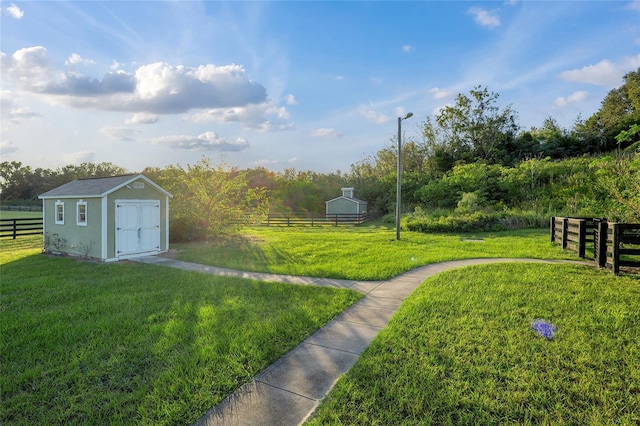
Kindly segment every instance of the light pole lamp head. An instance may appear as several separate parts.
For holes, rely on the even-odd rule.
[[[403,119],[407,119],[413,116],[413,113],[412,112],[408,112]]]

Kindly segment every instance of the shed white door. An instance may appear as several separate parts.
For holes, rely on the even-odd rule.
[[[160,251],[160,204],[159,200],[116,200],[116,256],[120,257]]]

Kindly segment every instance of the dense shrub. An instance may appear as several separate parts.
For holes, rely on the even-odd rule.
[[[557,214],[579,216],[627,216],[617,210],[628,210],[639,203],[634,202],[634,190],[638,182],[631,177],[620,175],[623,170],[634,170],[634,160],[627,159],[614,161],[609,157],[591,157],[585,156],[558,161],[547,158],[536,158],[525,160],[512,167],[480,163],[457,165],[439,179],[433,179],[414,193],[421,207],[428,210],[441,208],[456,209],[462,214],[488,208],[500,210],[511,209],[531,210],[548,215]],[[614,194],[610,193],[612,189],[618,189]]]
[[[206,228],[206,224],[183,217],[179,217],[177,218],[170,218],[170,234],[169,232],[170,243],[183,242],[206,241],[208,237]]]
[[[605,199],[607,208],[606,215],[609,219],[630,222],[640,222],[640,151],[636,152],[628,152],[616,157],[610,156],[599,159],[594,165],[596,179],[596,188],[607,195]]]
[[[489,203],[495,203],[505,198],[505,192],[500,183],[504,172],[504,167],[499,165],[489,165],[482,162],[457,165],[440,179],[434,179],[424,186],[415,191],[416,199],[424,206],[431,208],[455,208],[458,202],[464,193],[475,192],[479,197]]]
[[[483,205],[486,201],[483,196],[479,195],[479,191],[475,191],[473,192],[469,192],[463,193],[460,201],[458,201],[456,211],[458,213],[471,213],[476,212],[482,210]]]
[[[531,211],[526,212],[520,211],[502,211],[498,212],[484,211],[479,211],[467,213],[460,213],[451,211],[447,213],[439,212],[432,215],[417,208],[417,211],[404,217],[402,221],[402,226],[405,230],[428,233],[430,232],[439,233],[462,232],[484,232],[510,230],[524,228],[536,228],[548,226],[550,217]]]

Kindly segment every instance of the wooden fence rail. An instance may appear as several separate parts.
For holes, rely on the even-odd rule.
[[[552,242],[561,244],[563,249],[571,249],[577,252],[580,258],[585,258],[587,245],[588,244],[594,245],[597,225],[604,219],[592,218],[581,218],[551,217],[551,240]]]
[[[281,215],[269,214],[265,220],[261,222],[261,225],[268,226],[335,226],[361,224],[376,217],[376,215],[364,213],[362,214],[334,214],[319,216],[320,215],[299,214]]]
[[[640,224],[609,223],[607,227],[607,232],[601,238],[606,238],[607,250],[606,249],[605,267],[609,270],[618,275],[621,266],[640,267],[640,258],[637,260],[630,260],[629,257],[636,256],[640,256]]]
[[[0,210],[9,211],[27,211],[42,212],[42,206],[41,204],[39,205],[2,205],[0,206]]]
[[[640,256],[640,224],[608,223],[605,219],[593,218],[575,218],[553,217],[551,221],[551,241],[560,244],[563,249],[570,249],[576,251],[581,258],[585,258],[587,243],[592,243],[594,258],[597,265],[611,271],[615,274],[619,274],[621,266],[640,267],[640,259],[632,261],[631,257]]]
[[[0,219],[0,238],[10,238],[15,239],[20,236],[36,235],[43,234],[43,219],[41,218],[24,218],[4,219]]]

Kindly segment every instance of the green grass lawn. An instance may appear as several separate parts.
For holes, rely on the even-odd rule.
[[[569,425],[638,425],[640,421],[640,280],[634,276],[618,277],[592,267],[537,264],[501,264],[471,267],[443,273],[425,281],[405,302],[387,328],[382,331],[352,369],[338,383],[309,424],[378,425],[564,424]],[[535,318],[543,318],[557,327],[554,340],[548,341],[537,335],[530,326]]]
[[[42,218],[42,211],[18,211],[0,210],[0,219],[28,218]]]
[[[188,424],[360,297],[352,291],[274,284],[219,277],[129,262],[102,264],[40,255],[42,236],[0,241],[1,288],[0,303],[1,422],[9,424]],[[536,264],[483,265],[444,273],[426,281],[406,300],[398,313],[321,406],[312,424],[638,424],[640,418],[640,278],[629,275],[617,277],[592,267]],[[576,254],[551,245],[546,229],[471,235],[428,235],[403,231],[401,241],[395,241],[394,229],[373,225],[343,228],[259,228],[243,231],[241,237],[219,244],[172,245],[184,260],[238,269],[301,275],[359,279],[383,279],[427,263],[473,257],[522,257],[578,260]],[[533,318],[543,318],[558,326],[555,339],[547,342],[529,328]]]
[[[348,290],[266,283],[221,277],[129,262],[107,264],[84,262],[69,258],[51,257],[40,254],[41,236],[0,241],[0,266],[2,270],[0,316],[0,386],[1,392],[0,423],[21,425],[92,424],[189,424],[241,385],[357,300],[361,295]]]
[[[395,240],[395,230],[384,226],[365,225],[354,227],[309,227],[305,228],[265,227],[252,228],[243,231],[241,237],[222,243],[171,244],[178,252],[178,259],[234,269],[297,275],[362,280],[376,280],[389,278],[419,266],[437,262],[467,258],[510,257],[578,260],[577,254],[562,250],[550,242],[549,231],[545,229],[533,229],[494,233],[479,233],[474,235],[428,234],[404,231],[399,242]],[[480,238],[483,242],[469,241]]]

